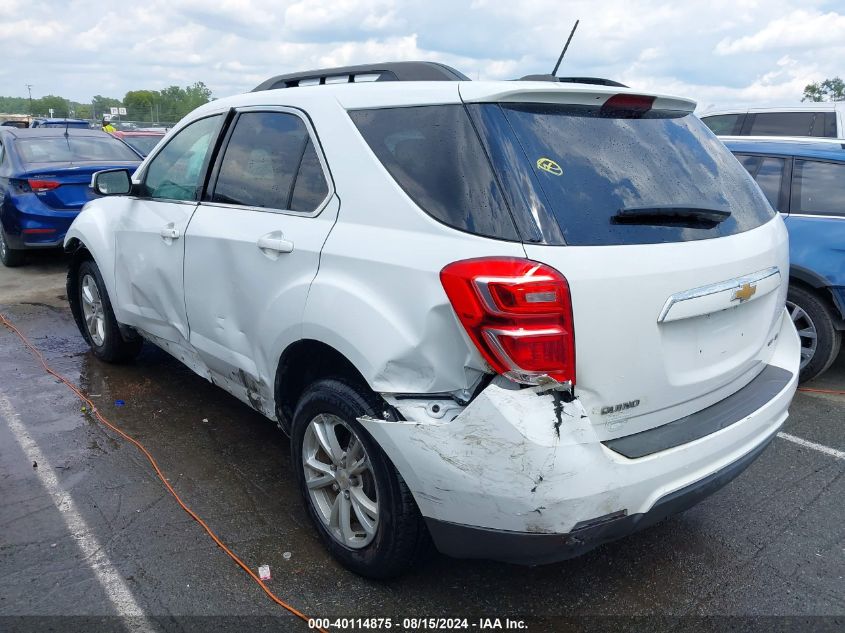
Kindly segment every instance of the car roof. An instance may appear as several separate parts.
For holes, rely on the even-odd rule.
[[[117,130],[111,134],[119,138],[126,137],[165,136],[165,131],[156,131],[152,130],[148,131],[144,130]]]
[[[708,109],[700,113],[700,117],[735,114],[758,113],[801,112],[811,112],[834,111],[845,109],[845,105],[841,102],[811,102],[791,105],[756,107],[737,107],[715,108]]]
[[[443,104],[458,104],[464,102],[537,102],[599,105],[615,94],[655,96],[654,108],[668,108],[692,111],[696,103],[689,99],[613,86],[539,81],[386,81],[380,82],[327,84],[257,91],[215,100],[195,110],[190,119],[235,107],[256,106],[287,106],[307,108],[311,104],[324,103],[331,99],[346,109],[356,109]]]
[[[35,121],[51,123],[66,123],[64,122],[88,123],[88,121],[83,119],[67,118],[51,118],[37,117],[33,119]]]
[[[731,151],[742,153],[758,153],[782,156],[794,156],[841,161],[845,162],[845,139],[835,139],[829,140],[813,138],[747,137],[719,137]]]
[[[8,127],[2,127],[0,129],[5,135],[17,138],[48,137],[64,136],[66,133],[70,136],[109,136],[108,134],[99,130],[68,127],[69,128],[56,127],[20,128]]]

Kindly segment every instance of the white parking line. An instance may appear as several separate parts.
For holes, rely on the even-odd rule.
[[[834,457],[841,460],[845,460],[845,452],[837,450],[827,446],[806,440],[780,431],[776,436],[802,446],[809,448]]]
[[[78,545],[84,556],[84,560],[95,576],[118,615],[127,617],[123,624],[131,631],[149,631],[155,629],[151,621],[144,617],[144,612],[133,596],[123,579],[106,554],[101,544],[77,509],[72,498],[62,487],[55,475],[55,470],[27,431],[15,409],[4,393],[0,393],[0,415],[5,421],[10,429],[17,444],[30,462],[37,462],[37,468],[33,469],[42,485],[50,495],[69,532]]]

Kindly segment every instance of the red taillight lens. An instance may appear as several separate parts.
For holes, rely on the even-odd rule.
[[[495,257],[459,261],[446,266],[440,274],[442,284],[461,323],[485,359],[497,373],[524,384],[537,384],[539,377],[546,375],[561,382],[575,382],[575,350],[571,300],[568,283],[563,275],[549,266],[525,259]]]
[[[633,94],[616,94],[607,99],[601,107],[601,113],[608,116],[616,116],[624,118],[636,118],[646,113],[652,109],[655,100],[654,96],[639,95]]]
[[[60,186],[60,183],[56,181],[35,179],[28,179],[28,183],[32,191],[36,193],[40,193],[48,191],[56,188]]]

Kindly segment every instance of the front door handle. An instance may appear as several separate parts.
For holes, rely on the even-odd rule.
[[[263,236],[258,239],[257,244],[258,248],[265,252],[270,252],[279,254],[290,253],[294,250],[294,246],[293,242],[285,239],[281,231],[274,231]]]
[[[175,228],[174,223],[170,223],[160,230],[160,236],[166,240],[174,240],[180,238],[180,233],[179,229]]]

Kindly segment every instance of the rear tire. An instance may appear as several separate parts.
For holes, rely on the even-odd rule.
[[[79,303],[79,313],[78,326],[83,336],[89,344],[94,355],[101,360],[111,363],[122,363],[133,359],[139,354],[144,341],[139,337],[128,340],[124,339],[113,311],[104,281],[95,262],[87,259],[79,267],[76,277],[76,297]]]
[[[798,380],[803,383],[816,378],[828,369],[838,355],[841,345],[841,332],[835,328],[834,317],[831,309],[818,295],[800,286],[791,285],[788,290],[787,308],[801,338],[801,366]]]
[[[10,247],[6,238],[6,234],[1,223],[0,226],[0,261],[7,267],[17,267],[23,264],[25,260],[25,252],[21,250],[15,250]]]
[[[396,576],[408,570],[430,549],[428,533],[412,495],[404,481],[386,455],[356,419],[362,416],[380,417],[378,401],[364,389],[338,379],[322,379],[308,387],[297,405],[293,420],[291,449],[298,483],[308,513],[322,541],[336,559],[349,570],[368,578],[384,579]],[[334,459],[327,446],[338,453]]]

